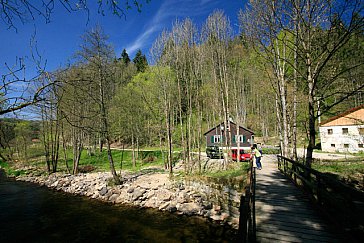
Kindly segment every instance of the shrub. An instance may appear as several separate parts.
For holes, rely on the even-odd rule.
[[[143,159],[143,163],[151,163],[155,161],[156,159],[156,157],[152,155],[149,155]]]
[[[93,171],[97,168],[96,167],[91,165],[88,165],[84,166],[79,167],[79,169],[78,169],[80,173],[88,173]]]

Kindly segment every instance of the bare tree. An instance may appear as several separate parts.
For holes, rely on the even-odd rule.
[[[316,103],[317,99],[325,100],[329,97],[336,96],[336,101],[328,105],[325,110],[322,110],[320,115],[357,92],[364,89],[364,82],[353,90],[349,90],[345,89],[338,92],[337,88],[333,93],[329,87],[337,86],[341,81],[342,76],[349,71],[355,69],[362,68],[364,61],[362,60],[352,66],[341,68],[340,63],[332,63],[338,52],[343,49],[351,38],[358,33],[361,33],[364,26],[363,12],[364,8],[364,2],[360,0],[346,1],[345,2],[324,0],[320,1],[298,1],[292,1],[293,7],[298,10],[293,13],[297,15],[297,33],[298,51],[304,64],[300,74],[308,89],[309,139],[306,156],[306,165],[311,167],[312,159],[312,153],[315,146],[316,138],[316,130],[317,112]],[[331,74],[327,77],[324,73],[330,70]]]
[[[263,0],[251,2],[246,11],[240,15],[244,31],[258,46],[258,52],[264,56],[274,72],[274,82],[279,100],[277,107],[281,126],[282,135],[283,155],[287,156],[291,153],[288,146],[293,136],[293,143],[297,143],[291,128],[293,123],[293,132],[296,133],[296,96],[288,100],[288,81],[293,79],[294,95],[299,89],[306,94],[307,111],[309,119],[308,126],[308,138],[309,142],[306,157],[306,165],[311,166],[312,158],[312,152],[315,146],[316,135],[316,122],[318,117],[316,105],[317,101],[331,103],[325,107],[325,111],[329,111],[333,107],[339,104],[349,97],[363,89],[363,85],[357,85],[355,89],[348,90],[341,89],[339,84],[342,80],[343,74],[351,70],[359,68],[363,65],[362,60],[354,65],[343,67],[340,62],[335,62],[338,52],[344,48],[351,38],[361,32],[363,27],[363,1],[359,0],[349,1],[310,0],[306,1],[295,0],[279,1],[272,1]],[[335,96],[335,102],[328,101]],[[292,115],[289,107],[294,107]]]
[[[111,92],[114,80],[111,76],[112,72],[109,68],[111,63],[114,59],[113,51],[107,43],[107,38],[100,26],[96,26],[95,28],[87,32],[83,37],[83,44],[79,53],[78,54],[85,63],[90,73],[92,79],[91,81],[92,87],[96,88],[96,99],[95,99],[100,121],[100,127],[99,131],[101,139],[105,139],[110,168],[114,181],[118,184],[120,184],[120,179],[116,173],[110,145],[111,141],[109,130],[110,126],[109,123],[108,114],[110,102],[113,95]],[[88,94],[94,96],[94,92]]]
[[[54,85],[49,87],[49,91],[46,93],[46,97],[43,97],[43,101],[38,104],[40,108],[41,115],[42,121],[42,127],[41,131],[42,137],[42,141],[44,148],[45,155],[48,173],[53,173],[57,171],[58,160],[59,156],[60,138],[60,111],[59,106],[61,103],[60,101],[61,97],[58,93],[58,87]],[[51,80],[54,78],[48,74],[41,77],[42,87],[46,87],[46,83],[55,83]]]
[[[228,44],[232,36],[232,31],[229,20],[222,11],[216,11],[209,16],[204,26],[203,31],[204,41],[207,46],[212,64],[211,66],[216,89],[219,102],[221,102],[220,119],[223,118],[224,125],[225,131],[224,129],[225,136],[221,136],[228,138],[223,142],[225,148],[229,149],[231,146],[230,115],[229,96],[230,92],[230,88],[227,65],[228,60],[227,56]],[[224,166],[226,168],[227,165],[226,156]]]
[[[287,73],[288,64],[287,61],[290,57],[291,53],[287,46],[287,42],[291,41],[287,33],[282,32],[281,19],[277,18],[278,14],[283,11],[286,5],[284,1],[263,1],[256,1],[251,3],[245,12],[240,12],[240,21],[245,35],[255,44],[252,45],[257,47],[257,51],[266,59],[268,66],[267,65],[268,70],[273,70],[274,78],[270,79],[274,81],[272,84],[277,94],[278,100],[277,105],[277,113],[279,117],[281,129],[281,142],[282,152],[284,156],[289,156],[289,125],[288,120],[287,87],[288,78]]]
[[[90,6],[89,0],[45,0],[34,2],[27,0],[18,1],[17,0],[0,1],[0,14],[2,22],[9,28],[16,28],[17,22],[24,23],[34,20],[39,17],[43,18],[46,23],[50,23],[52,14],[58,6],[58,4],[63,7],[66,11],[70,12],[83,11],[90,12],[89,4]],[[97,2],[98,6],[98,14],[105,15],[107,10],[119,17],[126,17],[125,11],[133,7],[134,7],[140,12],[144,1],[147,3],[151,0],[135,0],[131,3],[127,0],[121,2],[114,1],[101,0]]]

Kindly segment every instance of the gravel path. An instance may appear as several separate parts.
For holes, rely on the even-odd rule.
[[[334,160],[338,160],[351,158],[355,158],[356,156],[349,154],[338,154],[319,152],[313,152],[313,158],[317,159]],[[306,152],[305,149],[301,148],[298,148],[297,151],[299,157],[305,157]]]

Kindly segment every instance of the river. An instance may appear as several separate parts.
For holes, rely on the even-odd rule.
[[[11,181],[0,181],[0,242],[236,242],[236,232],[229,227],[219,225],[201,217],[191,217],[164,212],[153,209],[142,209],[134,207],[119,205],[113,205],[84,197],[71,195],[59,192],[52,191],[46,188],[27,183]]]

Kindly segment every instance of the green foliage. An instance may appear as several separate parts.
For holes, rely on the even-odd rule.
[[[143,54],[142,53],[140,49],[139,49],[136,54],[136,55],[133,60],[134,63],[136,67],[138,72],[144,72],[147,68],[148,66],[148,62],[145,55]]]
[[[15,169],[7,162],[3,162],[1,159],[0,161],[0,168],[4,169],[7,175],[10,176],[18,176],[26,174],[26,173],[28,171],[19,169]]]
[[[121,58],[122,62],[126,65],[128,65],[130,62],[131,61],[127,52],[126,53],[126,49],[123,49],[121,56]]]
[[[4,169],[4,170],[8,170],[9,168],[9,163],[7,162],[5,162],[0,159],[0,167]]]
[[[280,154],[280,148],[278,147],[274,147],[276,148],[262,148],[263,156],[265,155],[263,154]]]
[[[38,138],[39,134],[39,121],[29,121],[17,119],[9,119],[5,118],[0,120],[0,155],[7,160],[16,159],[27,159],[27,157],[31,156],[29,153],[29,147],[33,138]]]

